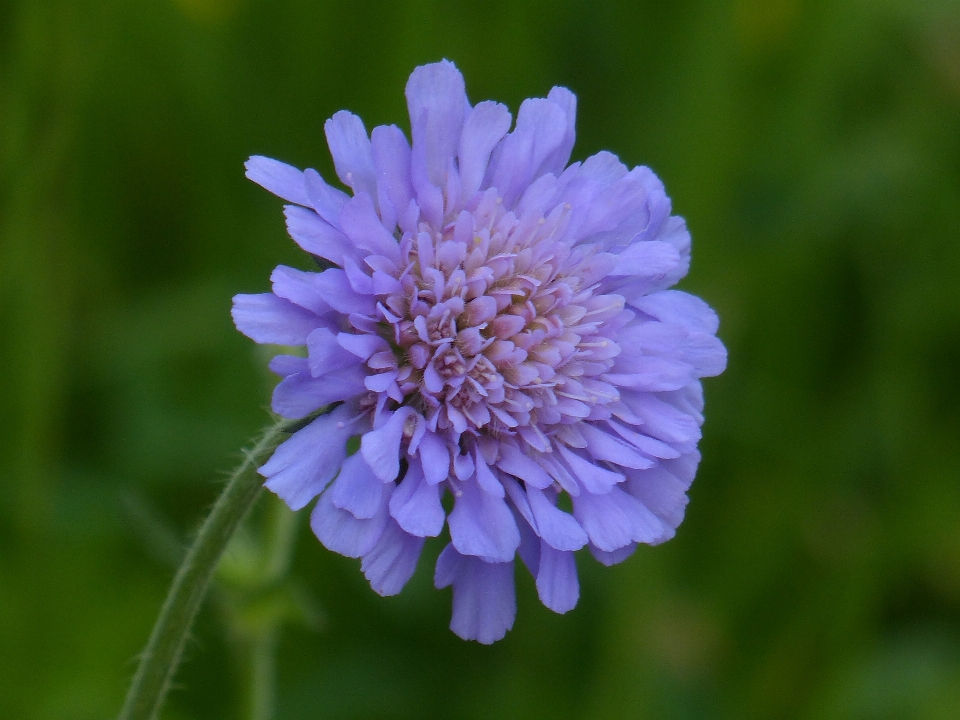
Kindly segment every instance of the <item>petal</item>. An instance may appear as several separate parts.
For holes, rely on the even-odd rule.
[[[719,326],[719,320],[715,312],[700,298],[682,291],[674,290],[664,290],[638,298],[629,304],[650,316],[663,322],[681,325],[691,332],[703,332],[715,335]]]
[[[272,408],[274,412],[283,417],[291,419],[303,418],[322,407],[333,402],[350,399],[364,392],[364,371],[362,367],[357,366],[331,372],[319,378],[315,378],[309,373],[300,373],[288,376],[275,387],[272,398]]]
[[[512,559],[520,542],[519,532],[513,516],[504,500],[483,491],[473,482],[468,481],[460,484],[461,494],[456,498],[454,508],[448,519],[452,543],[459,553],[486,558],[496,562],[505,562]]]
[[[370,140],[361,119],[348,111],[339,111],[326,121],[324,129],[337,174],[341,181],[353,190],[355,195],[361,192],[367,193],[372,197],[376,198],[376,177]]]
[[[465,122],[459,144],[458,155],[462,198],[465,204],[480,190],[487,169],[490,156],[493,149],[509,130],[512,119],[511,113],[504,105],[490,101],[485,101],[478,104],[472,109]]]
[[[371,138],[373,158],[377,176],[377,192],[379,198],[388,197],[396,212],[402,212],[406,210],[414,193],[410,178],[410,148],[404,133],[397,127],[392,125],[374,127]]]
[[[406,475],[394,493],[390,502],[390,514],[404,531],[419,537],[434,537],[440,534],[444,523],[445,513],[440,500],[439,486],[429,484],[425,479],[418,462],[410,462]]]
[[[273,357],[268,364],[269,369],[274,373],[282,377],[299,373],[305,373],[309,372],[309,364],[306,358],[297,356],[281,354]]]
[[[625,392],[620,399],[643,420],[643,432],[665,442],[675,444],[696,443],[701,437],[701,431],[697,420],[690,415],[648,393]]]
[[[536,530],[538,534],[544,541],[557,550],[574,551],[583,547],[588,541],[587,534],[574,517],[556,507],[551,501],[547,499],[543,492],[534,488],[527,487],[527,495],[532,513],[536,522]]]
[[[358,519],[369,519],[375,515],[381,503],[382,489],[382,481],[374,475],[373,471],[359,453],[355,453],[344,460],[339,474],[328,492],[331,502],[335,507],[348,511]]]
[[[608,492],[616,485],[624,480],[624,475],[606,469],[592,463],[566,447],[558,444],[557,447],[561,455],[570,468],[574,476],[589,493],[600,494]]]
[[[541,602],[548,608],[560,614],[566,613],[576,606],[579,596],[579,586],[574,554],[555,549],[545,542],[541,542],[541,547],[539,567],[536,577],[536,585]]]
[[[354,334],[341,332],[337,336],[337,341],[339,345],[352,354],[363,360],[369,359],[373,354],[390,349],[389,343],[379,336],[367,334]]]
[[[694,368],[690,364],[669,358],[648,356],[629,358],[630,366],[622,371],[616,367],[617,372],[603,374],[600,379],[623,388],[629,388],[649,392],[658,392],[676,390],[689,384],[697,379]],[[617,357],[617,365],[623,365],[627,360],[623,354]]]
[[[681,453],[669,444],[662,441],[634,431],[616,422],[608,421],[609,426],[629,444],[651,457],[663,459],[670,459],[679,457]]]
[[[305,188],[310,204],[321,218],[336,229],[340,230],[340,215],[342,208],[349,198],[347,194],[327,184],[319,174],[314,169],[306,169],[303,175]]]
[[[563,140],[549,156],[542,162],[542,173],[551,173],[558,176],[562,173],[568,162],[575,143],[575,129],[577,102],[576,96],[566,88],[557,86],[551,89],[546,99],[559,106],[566,116],[566,127]]]
[[[626,484],[627,491],[667,524],[670,528],[676,528],[682,522],[688,500],[686,493],[688,486],[664,467],[659,467],[631,474]]]
[[[504,497],[504,488],[485,462],[481,454],[478,451],[475,456],[476,464],[475,471],[478,484],[483,491],[497,497]]]
[[[314,211],[294,205],[288,205],[284,207],[287,230],[293,240],[306,252],[342,266],[345,258],[357,256],[357,250],[345,235],[317,215]]]
[[[680,346],[680,359],[693,367],[697,377],[713,377],[719,375],[726,369],[727,361],[727,351],[722,342],[712,334],[696,332],[689,334]]]
[[[633,554],[637,547],[637,543],[631,543],[623,547],[612,551],[602,551],[592,544],[588,546],[591,553],[597,561],[606,566],[612,566],[620,563],[628,558]]]
[[[370,519],[358,519],[351,512],[335,507],[329,491],[322,494],[319,501],[312,511],[310,520],[311,528],[322,544],[330,550],[348,557],[361,557],[372,550],[382,535],[389,519],[387,508],[392,488],[391,484],[380,483],[381,496],[377,511]]]
[[[586,532],[592,542],[598,549],[609,552],[626,546],[633,542],[655,544],[671,537],[674,532],[635,498],[616,486],[610,492],[602,495],[584,493],[573,499],[574,515]]]
[[[497,188],[506,207],[512,207],[529,184],[543,173],[541,166],[563,143],[566,132],[566,115],[558,105],[544,98],[533,98],[523,101],[518,114],[516,128],[500,144],[490,167],[491,186]]]
[[[445,442],[440,436],[428,430],[421,439],[418,452],[427,482],[431,484],[437,484],[447,479],[450,473],[450,451]]]
[[[410,535],[402,530],[395,521],[389,520],[380,538],[371,550],[362,556],[361,569],[374,591],[384,597],[398,594],[414,572],[424,544],[424,538]]]
[[[377,476],[384,482],[394,481],[398,476],[400,469],[400,445],[403,435],[405,422],[415,411],[409,407],[401,407],[379,428],[366,433],[361,440],[361,452]]]
[[[271,274],[273,292],[277,295],[319,315],[329,314],[331,308],[316,287],[315,282],[318,277],[317,273],[301,271],[282,265],[278,265]]]
[[[312,331],[307,339],[307,345],[309,357],[309,368],[315,378],[333,371],[357,366],[362,362],[359,358],[345,350],[337,341],[337,335],[328,328],[324,327]]]
[[[461,134],[467,102],[463,77],[452,62],[444,60],[440,62],[417,67],[408,80],[405,92],[408,104],[411,127],[415,127],[425,115],[426,119],[425,131],[421,140],[415,140],[414,152],[421,151],[425,158],[427,173],[430,181],[437,187],[444,187],[449,160],[455,157]],[[422,141],[424,145],[422,149],[416,146]]]
[[[261,156],[251,156],[245,163],[246,177],[272,193],[290,202],[305,206],[309,206],[303,180],[303,172],[292,166],[273,159]]]
[[[617,265],[609,272],[609,276],[625,276],[660,279],[666,276],[681,265],[682,260],[675,247],[665,242],[657,241],[635,242],[617,255]]]
[[[332,268],[319,273],[311,274],[313,287],[317,295],[333,309],[344,314],[357,313],[372,315],[376,307],[374,297],[360,294],[353,290],[344,270]]]
[[[340,220],[343,231],[356,247],[366,250],[370,253],[384,256],[395,263],[399,262],[399,250],[397,242],[393,235],[385,228],[377,214],[370,196],[365,193],[361,193],[348,201],[341,211]]]
[[[232,317],[238,330],[258,343],[289,345],[306,345],[308,335],[321,324],[321,320],[315,314],[300,307],[271,293],[249,295],[239,294],[233,297]]]
[[[448,543],[441,552],[436,562],[434,578],[434,584],[437,589],[442,589],[453,584],[461,567],[463,556],[457,553],[453,545]]]
[[[627,468],[642,469],[653,467],[656,462],[641,455],[626,444],[608,434],[590,423],[583,423],[578,426],[587,443],[587,447],[591,455],[597,459],[615,463]]]
[[[476,640],[483,644],[490,644],[502,638],[512,626],[516,612],[516,605],[513,562],[490,563],[477,558],[459,555],[451,545],[447,545],[438,560],[435,582],[438,588],[453,584],[453,611],[450,627],[453,632],[465,640]]]
[[[286,502],[292,510],[299,510],[323,490],[339,469],[346,455],[346,441],[356,431],[346,422],[357,409],[346,403],[325,416],[320,417],[296,433],[277,448],[268,462],[257,471],[266,478],[265,486]]]
[[[499,469],[516,477],[523,481],[529,486],[540,488],[546,488],[553,484],[553,480],[542,466],[516,448],[511,445],[503,444],[500,448],[500,456],[496,464]]]

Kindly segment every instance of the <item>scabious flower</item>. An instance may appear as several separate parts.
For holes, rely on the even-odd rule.
[[[491,644],[511,629],[515,615],[514,558],[518,553],[533,576],[542,603],[560,614],[575,607],[579,593],[574,553],[585,546],[605,566],[622,561],[641,543],[656,544],[671,538],[682,518],[697,464],[703,401],[699,378],[723,372],[727,352],[715,336],[719,319],[702,300],[671,288],[688,270],[691,238],[654,173],[644,166],[629,170],[607,151],[567,166],[574,141],[576,97],[564,87],[522,103],[515,126],[507,107],[491,101],[470,105],[457,67],[446,61],[416,68],[406,86],[413,143],[395,126],[377,126],[369,136],[359,117],[341,110],[324,125],[337,175],[353,196],[327,185],[319,174],[256,155],[246,163],[247,177],[284,199],[288,233],[322,268],[310,273],[279,265],[272,275],[272,293],[235,296],[232,316],[239,330],[259,343],[306,346],[306,356],[278,355],[270,368],[283,378],[273,394],[273,411],[286,418],[314,418],[282,444],[260,471],[270,489],[297,511],[319,496],[310,525],[327,549],[362,560],[361,568],[376,593],[396,595],[412,575],[427,537],[439,536],[447,524],[450,540],[436,561],[435,586],[453,586],[452,630],[463,638]],[[454,499],[448,516],[441,501],[447,492]]]

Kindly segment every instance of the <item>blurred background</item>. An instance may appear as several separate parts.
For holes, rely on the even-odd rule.
[[[716,307],[731,360],[724,376],[706,381],[707,410],[702,463],[678,537],[608,570],[582,557],[580,605],[564,617],[542,608],[527,573],[519,573],[516,628],[492,648],[461,641],[449,632],[450,594],[431,589],[433,544],[401,597],[382,599],[369,590],[355,562],[324,551],[299,519],[291,580],[273,594],[249,596],[276,508],[266,497],[233,550],[201,617],[164,717],[173,720],[246,718],[249,647],[264,614],[285,619],[278,636],[278,718],[956,719],[960,714],[960,9],[955,0],[719,0],[660,2],[326,2],[318,0],[0,0],[0,717],[21,720],[111,718],[117,712],[184,545],[211,504],[240,447],[268,421],[267,354],[234,330],[229,315],[232,294],[265,291],[275,264],[310,265],[285,234],[280,201],[243,178],[245,157],[261,153],[333,176],[322,121],[343,107],[358,113],[368,125],[407,122],[402,87],[414,66],[447,56],[463,70],[471,100],[496,99],[512,107],[561,83],[580,96],[576,160],[605,148],[657,171],[694,235],[693,270],[681,285]]]

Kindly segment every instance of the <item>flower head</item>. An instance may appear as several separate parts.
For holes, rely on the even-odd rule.
[[[451,540],[436,562],[435,585],[453,587],[453,631],[464,638],[493,643],[512,626],[515,610],[513,561],[517,552],[533,575],[542,603],[560,614],[574,608],[579,594],[574,552],[585,546],[605,565],[622,561],[639,543],[656,544],[673,537],[697,466],[703,402],[699,378],[723,372],[727,353],[716,336],[718,318],[702,300],[671,288],[689,269],[690,237],[653,172],[644,166],[629,170],[607,151],[567,166],[574,141],[576,97],[563,87],[521,104],[515,126],[506,106],[488,101],[470,106],[459,71],[447,61],[416,68],[406,86],[413,143],[395,126],[377,126],[369,136],[358,116],[339,111],[324,126],[338,176],[353,196],[328,185],[313,169],[303,171],[264,157],[249,158],[247,177],[290,203],[285,210],[289,234],[322,267],[318,273],[277,267],[271,293],[235,296],[233,315],[237,328],[257,342],[306,346],[306,356],[279,355],[270,366],[282,379],[273,394],[273,409],[286,418],[307,418],[330,407],[287,440],[260,470],[269,488],[297,510],[319,495],[310,524],[326,548],[356,558],[375,591],[383,595],[397,594],[413,573],[426,537],[440,536],[446,522]],[[448,491],[454,500],[448,516],[441,501]],[[359,451],[348,455],[349,439],[359,438]],[[572,514],[557,506],[568,495]]]

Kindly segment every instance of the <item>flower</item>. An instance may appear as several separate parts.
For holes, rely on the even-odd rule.
[[[543,604],[561,614],[575,607],[579,593],[574,553],[585,546],[605,566],[622,561],[641,543],[656,544],[672,537],[685,512],[686,492],[696,472],[703,403],[700,379],[724,370],[727,352],[716,336],[718,317],[701,299],[669,288],[687,273],[691,239],[654,172],[644,166],[629,170],[608,151],[567,166],[574,141],[576,97],[565,87],[523,102],[511,133],[511,112],[492,100],[469,105],[460,72],[445,61],[416,68],[406,85],[413,144],[396,125],[375,127],[369,136],[359,117],[341,110],[326,122],[325,131],[337,174],[353,197],[325,183],[318,173],[254,155],[246,164],[247,177],[284,200],[288,234],[321,265],[318,273],[277,266],[271,293],[235,296],[232,316],[239,330],[259,343],[306,346],[306,356],[278,355],[269,367],[282,378],[273,395],[273,411],[286,418],[311,420],[283,443],[260,470],[268,488],[298,511],[319,495],[310,526],[327,549],[362,560],[361,568],[376,593],[397,594],[413,573],[426,538],[438,536],[447,524],[450,540],[436,561],[435,586],[453,586],[452,630],[463,638],[491,644],[511,629],[516,610],[513,561],[517,552],[533,575]],[[441,499],[454,496],[448,516]]]

